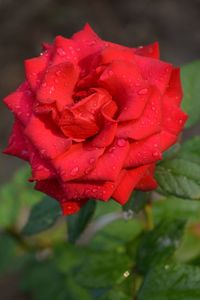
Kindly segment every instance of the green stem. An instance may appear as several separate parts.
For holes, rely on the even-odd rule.
[[[152,205],[150,202],[146,204],[144,208],[145,222],[146,231],[147,229],[148,231],[153,229],[154,227],[153,217],[152,210]]]

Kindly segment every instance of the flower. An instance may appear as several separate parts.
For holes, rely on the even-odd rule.
[[[182,96],[180,78],[180,70],[170,64],[159,59],[159,52],[158,43],[138,48],[131,48],[101,40],[87,24],[81,31],[75,34],[69,39],[60,36],[56,37],[53,45],[44,44],[42,54],[38,57],[25,60],[26,81],[13,93],[7,96],[4,100],[10,110],[14,113],[15,121],[9,143],[5,153],[17,156],[29,162],[32,169],[32,175],[31,180],[36,182],[35,188],[57,199],[61,205],[64,214],[70,214],[76,212],[89,198],[107,201],[112,197],[116,201],[122,204],[126,203],[134,189],[145,190],[151,190],[156,188],[157,184],[153,176],[156,162],[161,160],[163,152],[176,142],[187,118],[186,114],[179,109]]]

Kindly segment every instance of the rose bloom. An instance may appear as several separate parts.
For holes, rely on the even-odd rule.
[[[161,160],[163,152],[176,142],[187,118],[186,114],[180,110],[180,104],[182,97],[182,90],[180,80],[180,70],[167,63],[160,60],[158,43],[138,48],[131,48],[101,40],[87,24],[83,29],[68,39],[58,35],[52,45],[44,44],[42,53],[38,57],[25,60],[25,69],[26,79],[15,92],[7,96],[4,100],[9,109],[14,113],[15,120],[8,147],[4,152],[13,155],[29,162],[33,171],[30,180],[36,182],[35,189],[43,192],[58,200],[65,215],[77,212],[89,199],[108,201],[111,197],[121,204],[126,204],[134,188],[145,191],[156,189],[157,183],[153,177],[156,162]]]

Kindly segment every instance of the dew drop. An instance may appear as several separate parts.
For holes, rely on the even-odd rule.
[[[90,158],[89,163],[92,164],[95,162],[95,158]]]
[[[139,95],[146,95],[148,93],[148,89],[146,88],[144,88],[139,91],[138,92]]]
[[[85,171],[85,174],[88,175],[90,173],[91,169],[89,168],[88,167]]]
[[[126,143],[127,142],[123,139],[118,139],[117,141],[117,145],[120,147],[124,147]]]
[[[61,48],[57,48],[56,52],[59,54],[57,55],[64,56],[66,55],[66,52]]]
[[[155,151],[154,150],[153,155],[155,158],[158,157],[159,157],[159,152],[157,151]]]
[[[79,170],[79,168],[78,167],[74,167],[71,171],[71,175],[76,175]]]
[[[108,151],[110,153],[112,153],[116,148],[115,147],[111,147]]]
[[[59,70],[54,73],[58,76],[61,74],[61,71]]]
[[[43,87],[46,87],[47,86],[46,82],[44,82],[40,85]]]

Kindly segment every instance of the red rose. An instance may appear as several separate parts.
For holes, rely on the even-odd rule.
[[[89,198],[107,201],[111,198],[122,204],[126,203],[134,189],[147,190],[155,189],[157,185],[153,175],[156,162],[162,158],[162,152],[176,142],[178,135],[182,129],[187,118],[186,114],[181,111],[180,106],[182,95],[179,70],[168,63],[159,60],[158,43],[134,49],[101,40],[87,24],[85,28],[68,39],[58,35],[52,45],[44,44],[43,51],[39,57],[25,60],[26,81],[13,93],[6,97],[4,101],[15,116],[15,122],[6,153],[17,156],[29,162],[33,171],[31,180],[36,181],[35,188],[57,199],[61,205],[64,214],[75,213]]]

